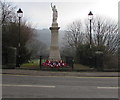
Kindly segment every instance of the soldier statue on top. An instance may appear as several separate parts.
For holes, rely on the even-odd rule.
[[[58,13],[55,5],[53,6],[51,2],[51,6],[53,13],[53,23],[57,23],[57,21]]]

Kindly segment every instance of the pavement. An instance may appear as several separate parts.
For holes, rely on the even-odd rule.
[[[56,71],[49,71],[35,70],[30,70],[16,69],[2,69],[2,74],[6,74],[19,75],[24,75],[39,76],[68,76],[83,77],[120,77],[120,73],[119,75],[118,72],[76,72],[72,71],[70,72]]]

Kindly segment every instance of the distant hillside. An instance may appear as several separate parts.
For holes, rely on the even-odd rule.
[[[37,39],[41,39],[39,40],[41,41],[47,45],[48,46],[50,46],[51,40],[51,31],[48,29],[43,29],[41,30],[36,30],[37,38]],[[59,30],[59,45],[62,46],[62,43],[64,35],[65,32],[63,30]]]

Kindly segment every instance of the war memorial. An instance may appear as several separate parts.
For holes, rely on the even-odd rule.
[[[58,13],[55,5],[53,6],[51,2],[51,7],[53,12],[53,16],[51,17],[53,17],[51,27],[49,28],[51,32],[51,40],[50,51],[48,60],[46,60],[43,64],[42,62],[42,66],[48,66],[54,68],[52,67],[58,68],[63,67],[67,67],[67,64],[62,60],[61,59],[59,48],[59,31],[60,27],[58,27],[57,19],[58,17]]]
[[[53,15],[52,24],[50,28],[51,32],[51,44],[50,49],[49,60],[55,60],[59,61],[61,59],[59,49],[59,40],[58,42],[59,36],[58,38],[59,34],[59,31],[60,27],[58,27],[57,19],[58,15],[58,14],[55,4],[53,7],[51,2],[51,6],[53,13]]]

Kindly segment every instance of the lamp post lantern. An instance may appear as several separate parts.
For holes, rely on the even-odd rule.
[[[93,18],[93,15],[91,11],[90,11],[88,15],[88,19],[90,20],[90,49],[92,44],[92,40],[91,27],[91,22]]]
[[[18,51],[17,55],[18,53],[17,62],[17,67],[20,67],[20,62],[21,64],[20,59],[20,21],[23,16],[23,12],[20,7],[18,11],[17,10],[17,15],[19,19],[19,40],[18,47]]]

